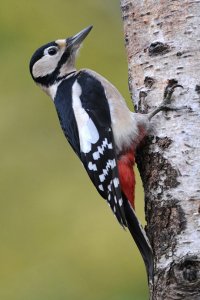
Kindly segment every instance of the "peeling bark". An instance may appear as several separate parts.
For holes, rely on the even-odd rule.
[[[167,299],[177,300],[181,299],[192,300],[200,299],[200,165],[200,1],[194,0],[147,0],[121,0],[122,17],[124,22],[125,40],[129,66],[129,85],[135,109],[142,114],[150,111],[161,103],[165,86],[170,79],[182,85],[184,89],[176,89],[173,97],[175,106],[187,106],[188,109],[177,111],[162,112],[153,118],[153,127],[152,131],[140,149],[138,149],[137,162],[144,186],[147,224],[147,232],[153,248],[155,259],[154,287],[150,287],[150,298],[156,300]]]

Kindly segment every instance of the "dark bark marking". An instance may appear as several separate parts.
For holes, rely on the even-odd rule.
[[[187,290],[188,296],[190,295],[192,296],[194,292],[197,296],[200,292],[200,261],[197,256],[193,256],[187,255],[179,261],[172,264],[170,269],[168,279],[169,277],[169,283],[171,284],[175,282],[177,283],[177,289],[183,290],[183,291]],[[195,299],[197,298],[193,298],[191,299]]]
[[[129,18],[129,10],[131,9],[132,5],[131,1],[130,3],[123,5],[121,5],[121,9],[123,14],[122,13],[122,18],[124,21]]]
[[[178,84],[178,80],[173,78],[174,79],[169,79],[168,82],[168,87],[171,87],[177,84]]]
[[[121,5],[121,9],[123,13],[126,12],[128,12],[132,6],[132,5],[131,1],[130,3],[123,5]]]
[[[125,45],[127,46],[129,43],[129,39],[127,33],[125,36]]]
[[[151,44],[148,49],[149,56],[153,56],[162,55],[168,53],[170,50],[170,46],[168,44],[160,42],[155,42]]]
[[[151,77],[146,76],[144,80],[144,83],[145,87],[151,88],[155,82],[155,79]]]
[[[145,15],[150,15],[152,13],[149,12],[144,13],[140,14],[140,17],[147,16]]]
[[[193,15],[189,15],[185,17],[187,18],[185,19],[190,19],[196,17]]]
[[[148,105],[145,100],[145,99],[147,96],[148,95],[146,91],[140,91],[139,94],[139,99],[138,104],[134,106],[135,110],[136,111],[140,111],[140,113],[146,113],[144,114],[148,113],[149,106]]]
[[[152,225],[148,226],[147,232],[151,237],[152,246],[158,260],[162,255],[168,256],[170,251],[166,251],[171,249],[171,252],[173,252],[176,246],[176,239],[177,235],[181,233],[185,229],[186,225],[186,220],[185,215],[182,209],[177,200],[173,199],[169,199],[168,202],[161,206],[161,202],[157,201],[155,206],[155,203],[151,205],[149,212],[149,219],[151,219],[151,224]]]
[[[192,256],[188,254],[180,259],[179,260],[175,258],[168,269],[162,270],[158,270],[156,275],[158,279],[154,288],[155,293],[154,298],[155,299],[181,300],[183,299],[188,300],[199,300],[200,290],[200,262],[197,256],[194,255]],[[166,288],[163,289],[159,289],[160,284],[161,285]]]
[[[164,167],[167,167],[165,174],[167,175],[167,177],[164,181],[164,185],[166,186],[166,189],[174,188],[178,186],[180,184],[177,180],[178,174],[177,170],[175,170],[169,163]],[[168,168],[167,166],[168,164]]]
[[[184,56],[182,57],[184,58],[193,57],[193,55],[189,54]]]
[[[139,99],[142,100],[144,100],[147,95],[148,94],[144,91],[140,91],[139,95]]]
[[[153,68],[153,65],[150,65],[146,67],[145,66],[144,70]]]
[[[153,141],[153,137],[148,136],[150,137],[147,137],[143,145],[137,151],[141,154],[137,156],[137,163],[139,167],[139,170],[141,174],[141,178],[143,178],[144,190],[146,186],[150,186],[151,189],[157,189],[159,186],[162,190],[164,183],[165,189],[169,189],[177,187],[179,183],[177,179],[179,175],[177,170],[173,168],[171,164],[163,157],[161,153],[157,152],[152,153],[147,155],[148,152],[149,154],[148,144],[151,144]],[[167,173],[167,178],[163,175],[166,175]],[[163,182],[162,178],[165,178]],[[152,165],[153,167],[153,172],[152,169]]]
[[[179,57],[182,56],[182,52],[177,52],[177,54],[175,54]]]
[[[123,15],[122,17],[123,21],[124,21],[129,18],[129,15]]]
[[[193,30],[187,30],[183,33],[186,35],[189,35],[193,33]]]
[[[200,92],[200,85],[197,85],[195,86],[195,90],[199,96]]]
[[[192,260],[187,259],[182,265],[180,269],[182,269],[183,273],[183,278],[187,281],[191,282],[196,281],[198,276],[197,272],[196,265]]]
[[[149,146],[153,143],[157,143],[162,151],[167,151],[167,148],[171,145],[172,141],[166,137],[167,138],[154,138],[149,136],[146,139],[139,150],[138,148],[137,163],[143,183],[145,192],[147,186],[150,191],[150,194],[145,193],[145,196],[147,223],[151,225],[147,227],[147,233],[150,238],[154,252],[156,253],[155,257],[159,260],[162,255],[168,255],[170,248],[172,252],[176,246],[176,237],[186,226],[186,219],[183,211],[177,199],[172,199],[170,195],[168,195],[168,200],[164,202],[162,201],[163,185],[166,190],[171,190],[179,185],[178,178],[179,174],[177,170],[173,168],[171,164],[163,157],[162,153],[156,152],[149,154]],[[158,189],[161,191],[157,194],[156,199],[152,199],[154,198],[151,191]]]
[[[166,137],[162,138],[156,137],[156,141],[158,145],[162,150],[166,149],[171,145],[172,141],[170,138]]]

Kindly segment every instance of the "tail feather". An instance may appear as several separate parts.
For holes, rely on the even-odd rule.
[[[153,261],[153,254],[152,249],[149,242],[148,237],[147,237],[145,232],[137,218],[135,213],[127,199],[124,199],[124,210],[128,228],[143,258],[148,276],[148,280],[152,282],[153,276],[153,272],[154,268]]]

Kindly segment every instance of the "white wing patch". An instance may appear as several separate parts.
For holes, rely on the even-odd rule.
[[[91,151],[92,145],[96,143],[99,139],[99,134],[97,129],[94,123],[85,110],[82,106],[82,104],[80,98],[82,91],[81,87],[78,83],[76,80],[72,87],[72,104],[78,128],[80,143],[80,147],[82,152],[84,153],[88,153]]]

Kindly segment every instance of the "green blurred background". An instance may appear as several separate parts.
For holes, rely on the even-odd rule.
[[[148,299],[146,277],[142,260],[129,234],[120,228],[105,202],[100,198],[78,160],[67,143],[60,128],[52,101],[32,82],[28,69],[29,59],[36,48],[47,42],[74,34],[90,24],[95,25],[85,42],[78,61],[78,67],[88,67],[102,74],[115,84],[129,102],[131,108],[127,83],[127,66],[119,1],[113,0],[48,0],[22,1],[2,0],[0,11],[0,39],[1,43],[0,58],[1,73],[0,84],[1,91],[0,132],[1,139],[0,186],[1,193],[0,204],[0,300],[85,300],[141,300]],[[143,197],[141,183],[136,193],[137,202],[136,206],[139,216],[143,221]]]

